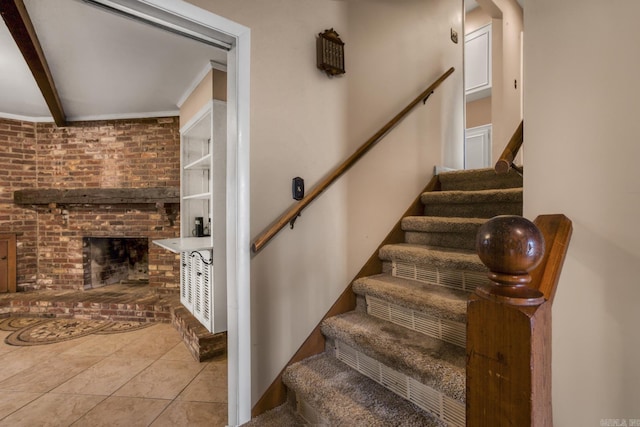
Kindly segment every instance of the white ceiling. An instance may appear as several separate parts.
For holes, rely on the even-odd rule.
[[[68,121],[136,117],[151,117],[177,113],[179,101],[191,90],[204,71],[210,69],[212,61],[222,65],[226,64],[226,52],[218,48],[104,11],[76,0],[25,0],[26,7],[40,41]],[[4,22],[0,21],[0,116],[33,121],[52,121],[49,111],[31,73],[23,59]]]

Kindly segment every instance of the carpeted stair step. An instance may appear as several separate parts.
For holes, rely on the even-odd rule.
[[[395,277],[385,274],[366,277],[355,280],[352,289],[358,295],[366,301],[366,310],[367,314],[421,333],[465,348],[466,344],[466,307],[469,294],[466,292]]]
[[[488,271],[475,252],[457,249],[438,248],[402,243],[386,245],[379,250],[379,257],[383,262],[383,272],[396,277],[408,279],[430,284],[466,291],[473,291],[477,286],[488,283],[487,272]]]
[[[469,218],[422,216],[409,216],[402,219],[401,224],[402,229],[405,233],[405,242],[415,244],[452,248],[475,250],[476,235],[480,226],[488,220],[485,218]]]
[[[485,168],[487,169],[466,170],[443,172],[438,175],[442,191],[460,190],[465,191],[496,189],[517,188],[523,186],[523,177],[513,170],[506,174],[500,175],[496,174],[493,168]]]
[[[405,328],[356,311],[353,311],[326,319],[321,326],[322,333],[335,343],[338,358],[344,361],[352,359],[353,350],[372,359],[388,368],[438,392],[447,397],[464,405],[465,397],[465,349]],[[340,354],[343,350],[349,354],[343,359]],[[374,375],[377,375],[378,369],[373,369]],[[395,382],[390,388],[394,390]]]
[[[308,425],[308,423],[299,415],[295,412],[295,408],[289,403],[286,403],[268,411],[253,419],[249,422],[242,425],[244,427],[296,427]]]
[[[432,316],[456,322],[466,323],[466,306],[469,295],[467,292],[436,286],[392,276],[387,273],[360,278],[354,281],[352,289],[358,295],[373,297],[411,310],[419,311]]]
[[[455,270],[467,271],[486,272],[487,269],[474,251],[460,249],[438,248],[406,243],[384,245],[379,251],[379,258],[384,261],[420,265],[426,265],[441,269],[450,271]]]
[[[283,381],[288,388],[295,393],[299,410],[311,425],[344,426],[405,426],[444,427],[445,423],[415,405],[387,390],[382,386],[354,370],[330,355],[324,353],[306,359],[288,367],[283,375]]]
[[[491,218],[498,215],[522,215],[522,188],[511,188],[511,189],[468,191],[444,191],[426,192],[421,195],[421,202],[425,205],[424,212],[424,216],[456,217],[479,218]]]

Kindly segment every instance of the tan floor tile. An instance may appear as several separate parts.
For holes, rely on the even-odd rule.
[[[54,388],[98,362],[101,358],[91,357],[75,357],[69,356],[57,355],[48,360],[31,367],[15,375],[0,382],[0,390],[24,391],[33,392],[47,392]]]
[[[10,331],[0,331],[0,354],[4,354],[13,351],[17,350],[19,347],[13,346],[5,343],[5,338],[12,332]]]
[[[168,400],[122,397],[110,397],[105,400],[96,406],[74,424],[73,427],[98,427],[102,426],[106,427],[127,426],[125,427],[148,426],[167,406],[172,401]]]
[[[108,396],[130,380],[148,366],[153,363],[153,359],[134,359],[115,357],[108,357],[95,364],[62,384],[53,390],[54,393],[89,394],[104,395]]]
[[[99,396],[77,395],[65,395],[49,393],[37,399],[0,421],[0,426],[23,427],[31,427],[35,426],[42,427],[54,427],[70,425],[102,401],[105,397]]]
[[[197,375],[203,368],[200,363],[194,361],[190,362],[167,360],[158,360],[148,367],[113,394],[117,396],[124,396],[167,399],[174,399]]]
[[[18,352],[43,353],[50,355],[53,354],[59,354],[69,350],[70,349],[81,344],[91,336],[85,336],[77,338],[50,344],[39,345],[29,346],[18,346]]]
[[[195,359],[188,349],[185,343],[181,341],[177,344],[170,350],[159,359],[166,360],[174,360],[191,361],[195,361]]]
[[[12,392],[10,393],[0,393],[0,419],[9,415],[15,411],[21,408],[42,395],[41,393],[19,392]]]
[[[183,426],[194,427],[212,427],[225,426],[227,421],[227,405],[218,403],[193,402],[181,401],[174,401],[156,420],[151,426],[154,427],[179,427]]]
[[[0,365],[3,369],[0,369],[0,381],[2,381],[41,363],[47,360],[50,356],[45,353],[39,352],[20,352],[15,351],[0,355]]]
[[[118,334],[98,335],[93,335],[89,337],[81,343],[61,353],[67,355],[92,356],[109,356],[127,345],[133,340],[137,339],[137,335],[133,335],[130,333],[122,333]]]
[[[117,356],[137,358],[159,358],[169,351],[175,346],[182,341],[178,333],[172,329],[160,328],[161,324],[148,329],[148,333],[139,335],[137,339],[131,341],[125,346],[121,348],[113,354]]]
[[[226,403],[227,401],[227,391],[226,374],[224,378],[209,369],[209,371],[203,370],[187,387],[177,398],[177,400]]]

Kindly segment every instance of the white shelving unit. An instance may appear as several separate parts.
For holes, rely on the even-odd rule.
[[[226,158],[226,102],[213,100],[203,107],[194,117],[181,127],[181,206],[180,210],[181,238],[160,240],[153,243],[181,255],[180,292],[181,302],[210,332],[215,333],[226,331],[226,299],[225,244],[226,236],[224,220],[225,216]],[[196,218],[203,218],[203,236],[197,236],[195,222]]]

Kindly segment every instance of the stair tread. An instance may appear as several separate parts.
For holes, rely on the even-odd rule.
[[[466,362],[465,349],[456,346],[357,311],[353,311],[326,319],[322,324],[321,329],[324,335],[356,349],[390,368],[402,373],[460,402],[465,401],[465,370]]]
[[[442,190],[448,190],[459,189],[468,190],[494,188],[503,188],[522,187],[523,179],[516,171],[512,170],[506,174],[496,175],[494,168],[483,168],[485,169],[463,170],[442,172],[438,175]]]
[[[379,258],[384,261],[401,261],[421,265],[431,265],[438,268],[450,270],[458,270],[484,272],[488,270],[487,269],[474,251],[459,249],[455,249],[435,247],[406,243],[384,245],[379,252]]]
[[[425,216],[406,216],[401,221],[402,231],[438,232],[448,233],[450,232],[465,233],[475,232],[483,224],[488,221],[486,218],[445,217]]]
[[[412,280],[400,278],[383,273],[378,275],[360,278],[353,282],[353,291],[360,295],[369,295],[406,308],[426,313],[435,317],[458,322],[466,322],[468,292],[452,289],[446,287],[427,284]]]
[[[517,188],[493,189],[468,191],[460,190],[424,192],[421,196],[421,200],[423,204],[456,204],[479,203],[519,202],[522,202],[522,196],[523,190],[521,186]]]
[[[308,423],[295,412],[293,407],[287,403],[286,403],[266,412],[246,423],[241,426],[244,427],[294,427],[307,425]]]
[[[372,380],[354,370],[330,355],[325,353],[305,359],[287,368],[283,376],[284,383],[322,415],[330,425],[385,426],[444,426],[445,424],[432,415],[386,389]]]

